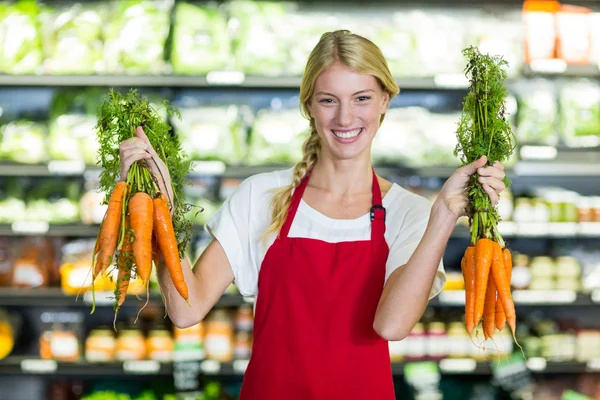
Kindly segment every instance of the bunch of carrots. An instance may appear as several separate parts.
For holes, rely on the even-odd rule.
[[[188,289],[185,282],[180,259],[185,250],[186,238],[185,225],[174,224],[174,220],[187,210],[177,204],[181,195],[181,180],[188,167],[185,163],[177,164],[181,151],[176,138],[169,133],[170,128],[162,119],[148,101],[133,90],[125,96],[111,90],[99,109],[97,130],[100,143],[99,158],[103,168],[100,181],[100,190],[105,190],[108,207],[100,227],[94,250],[91,271],[93,282],[99,276],[111,271],[110,276],[116,275],[115,298],[115,324],[119,309],[124,303],[131,278],[137,276],[143,282],[148,300],[149,282],[153,266],[163,261],[179,294],[188,302]],[[170,199],[159,190],[158,179],[150,171],[148,163],[157,161],[153,159],[135,161],[125,177],[120,177],[119,145],[124,140],[134,137],[136,126],[142,126],[151,142],[169,169],[173,178],[174,198]],[[92,282],[93,312],[95,308],[94,286]],[[116,272],[109,270],[116,267]]]
[[[515,343],[516,317],[514,304],[511,293],[512,256],[498,229],[500,218],[496,207],[492,205],[489,197],[478,180],[478,174],[474,174],[469,182],[467,213],[471,230],[471,241],[465,252],[461,262],[462,273],[465,281],[465,322],[467,331],[472,338],[475,327],[482,326],[485,339],[492,338],[496,329],[502,330],[507,323],[512,332]],[[496,161],[503,162],[509,158],[515,149],[517,142],[505,114],[505,100],[508,94],[505,85],[507,62],[500,57],[481,54],[476,47],[471,46],[462,51],[467,59],[466,75],[470,83],[470,88],[464,100],[463,109],[457,130],[458,143],[454,154],[461,157],[464,166],[486,155],[490,166]],[[510,181],[505,178],[506,187],[510,187]]]

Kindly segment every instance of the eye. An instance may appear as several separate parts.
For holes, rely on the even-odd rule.
[[[368,100],[372,98],[369,96],[360,96],[357,98],[359,102],[367,101]]]
[[[319,100],[319,103],[324,103],[328,104],[333,103],[333,99],[328,98],[324,98]]]

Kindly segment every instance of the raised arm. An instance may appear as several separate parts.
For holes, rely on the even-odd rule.
[[[181,263],[185,281],[188,287],[190,306],[179,296],[162,258],[157,267],[157,276],[160,287],[165,297],[165,303],[169,317],[176,326],[181,328],[193,325],[201,321],[216,303],[234,278],[232,270],[224,250],[220,243],[213,239],[192,269],[189,261],[185,258],[181,259]],[[121,169],[121,178],[125,178],[133,162],[143,159],[147,160],[151,172],[156,177],[162,192],[167,194],[168,198],[172,199],[173,195],[170,177],[167,167],[156,154],[142,129],[138,128],[136,132],[136,137],[123,142],[120,147]]]
[[[480,160],[460,168],[448,179],[431,209],[427,227],[416,249],[406,264],[396,269],[387,280],[378,306],[373,325],[376,332],[386,340],[400,340],[406,337],[421,317],[426,307],[437,270],[448,241],[459,217],[465,214],[467,200],[466,189],[470,176],[477,172],[481,175],[480,181],[494,205],[498,202],[499,194],[505,187],[502,180],[505,176],[503,164],[497,163],[492,167],[482,168],[487,160],[483,156]]]

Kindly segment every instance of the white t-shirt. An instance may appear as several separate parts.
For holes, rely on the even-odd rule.
[[[276,239],[274,234],[264,244],[262,238],[271,221],[270,201],[275,189],[291,184],[293,169],[279,171],[258,174],[244,180],[235,191],[212,217],[207,225],[207,230],[219,241],[225,252],[234,274],[234,282],[243,296],[257,296],[258,277],[261,265],[268,249]],[[394,270],[406,264],[418,245],[426,229],[431,207],[428,200],[403,188],[394,183],[382,200],[387,213],[385,239],[390,249],[386,266],[386,280]],[[332,243],[351,241],[369,240],[371,235],[371,221],[368,213],[355,219],[332,219],[312,208],[302,200],[290,228],[288,237],[299,237],[317,239]],[[430,299],[439,293],[446,280],[443,264],[441,261],[430,294]]]

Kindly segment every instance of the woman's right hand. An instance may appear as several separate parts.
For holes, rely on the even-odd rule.
[[[149,169],[152,174],[157,180],[161,192],[165,193],[172,200],[172,192],[170,175],[167,167],[155,151],[146,135],[141,127],[137,127],[135,137],[123,141],[120,145],[120,155],[121,167],[120,176],[122,181],[126,181],[129,170],[135,161],[146,160]]]

